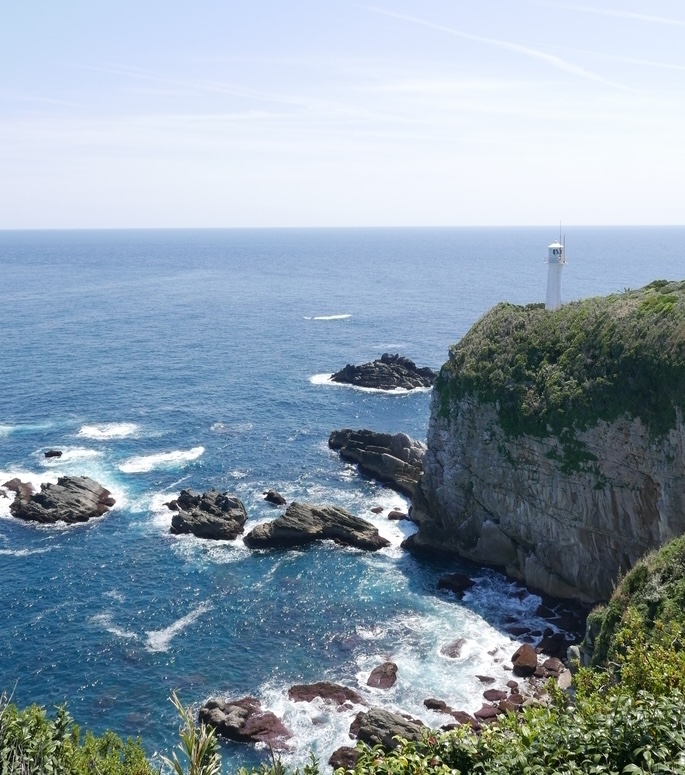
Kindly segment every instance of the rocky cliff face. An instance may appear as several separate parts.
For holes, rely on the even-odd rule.
[[[685,286],[655,284],[639,291],[568,305],[557,312],[503,305],[489,313],[452,351],[434,392],[423,475],[413,499],[412,517],[420,526],[413,545],[451,550],[476,561],[504,567],[510,575],[555,596],[577,598],[587,602],[608,600],[616,583],[646,552],[685,532],[685,427],[681,410],[685,345],[681,313],[685,300]]]

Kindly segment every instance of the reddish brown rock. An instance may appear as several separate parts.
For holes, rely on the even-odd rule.
[[[407,514],[401,511],[397,510],[391,510],[387,516],[388,520],[399,521],[408,520]]]
[[[481,683],[485,684],[489,684],[494,683],[496,679],[494,677],[481,675],[477,675],[475,676]]]
[[[329,758],[328,763],[331,766],[335,769],[342,768],[346,770],[353,770],[360,756],[360,752],[355,748],[348,746],[341,746],[333,752]]]
[[[214,728],[220,736],[238,742],[266,742],[275,750],[287,749],[287,741],[292,737],[292,733],[285,726],[282,721],[271,712],[262,710],[260,701],[252,697],[246,697],[241,699],[225,701],[211,699],[199,710],[199,721]]]
[[[375,507],[371,507],[370,511],[375,514],[380,514],[384,512],[384,508],[379,506]]]
[[[489,702],[495,702],[506,699],[508,697],[508,693],[506,691],[495,689],[490,689],[483,692],[483,698]]]
[[[513,670],[514,674],[520,677],[527,677],[533,675],[538,666],[537,661],[537,654],[534,648],[528,644],[523,644],[513,655],[511,659],[513,666]]]
[[[355,704],[365,704],[359,693],[347,687],[330,682],[323,681],[310,684],[296,685],[292,686],[287,693],[290,700],[297,702],[310,702],[317,697],[338,705],[342,705],[347,702],[351,702]]]
[[[502,713],[499,708],[488,704],[484,704],[479,710],[474,713],[475,718],[480,721],[489,721],[495,718]]]
[[[380,665],[373,669],[367,681],[367,685],[376,688],[387,689],[393,686],[397,679],[397,673],[398,669],[395,663],[389,661]]]

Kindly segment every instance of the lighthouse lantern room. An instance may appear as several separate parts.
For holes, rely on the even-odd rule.
[[[559,242],[555,242],[548,246],[548,255],[546,261],[548,268],[547,289],[545,307],[548,311],[558,309],[561,305],[561,276],[563,268],[566,263],[565,246]]]

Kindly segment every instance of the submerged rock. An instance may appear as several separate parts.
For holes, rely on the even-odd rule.
[[[344,429],[331,432],[328,443],[330,448],[338,451],[343,459],[357,464],[360,472],[377,480],[411,497],[415,490],[421,474],[423,458],[426,450],[426,445],[402,433],[392,435],[363,429],[357,430]]]
[[[286,742],[293,736],[291,732],[276,715],[269,711],[264,711],[259,700],[252,697],[245,697],[241,699],[224,701],[211,699],[203,705],[198,714],[199,721],[214,728],[220,736],[238,742],[267,742],[275,751],[287,748]]]
[[[310,702],[317,697],[334,703],[338,705],[342,705],[347,702],[358,704],[365,704],[361,696],[354,690],[344,686],[330,682],[324,681],[309,684],[295,685],[290,688],[288,692],[288,698],[296,702],[304,701]]]
[[[451,573],[443,576],[438,580],[437,589],[444,589],[455,593],[459,598],[463,597],[463,593],[474,586],[475,582],[468,576],[462,573]]]
[[[33,493],[32,485],[23,483],[16,478],[2,486],[15,492],[16,496],[10,507],[10,513],[20,519],[51,525],[59,520],[68,524],[87,521],[92,518],[102,516],[115,504],[115,499],[111,496],[111,492],[92,479],[85,477],[64,476],[59,478],[57,484],[50,483],[42,484],[39,492]]]
[[[270,522],[260,524],[244,537],[245,545],[254,548],[285,548],[304,545],[323,539],[332,539],[341,544],[374,551],[389,545],[389,541],[379,535],[378,531],[373,525],[343,509],[332,506],[318,506],[293,502],[282,516]]]
[[[236,497],[229,494],[211,490],[200,495],[189,490],[182,490],[178,498],[166,504],[169,509],[175,512],[172,518],[170,532],[174,534],[192,534],[201,538],[219,540],[232,540],[244,531],[243,525],[247,519],[247,514],[243,503]]]
[[[385,353],[378,359],[372,362],[357,366],[350,364],[332,375],[331,380],[335,382],[363,387],[385,390],[424,388],[431,387],[434,383],[437,375],[435,371],[427,367],[420,368],[411,360],[396,354]]]
[[[440,653],[450,658],[454,658],[455,659],[460,657],[464,646],[467,641],[463,638],[459,638],[442,646],[440,650]]]

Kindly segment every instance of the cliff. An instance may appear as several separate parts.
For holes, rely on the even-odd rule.
[[[537,305],[499,304],[477,322],[460,343],[452,347],[434,388],[423,476],[413,500],[412,515],[419,525],[415,546],[452,550],[475,561],[503,566],[510,575],[553,595],[592,602],[608,599],[619,576],[629,570],[642,555],[685,531],[685,282],[657,281],[639,290],[571,303],[552,313]]]

